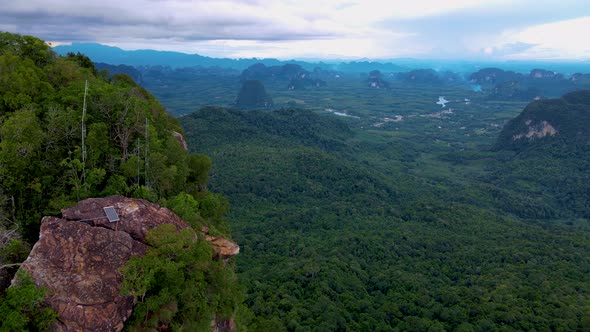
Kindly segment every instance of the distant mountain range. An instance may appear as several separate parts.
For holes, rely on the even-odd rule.
[[[254,58],[246,59],[214,58],[199,55],[168,51],[146,50],[134,50],[128,51],[120,48],[94,43],[73,43],[70,45],[62,45],[54,47],[53,50],[61,55],[71,52],[75,53],[79,52],[84,54],[91,58],[94,62],[100,62],[115,65],[146,66],[153,66],[158,65],[176,68],[197,66],[206,67],[221,67],[242,70],[256,63],[262,63],[266,65],[279,65],[285,63],[276,59],[258,59]],[[298,61],[289,61],[289,63],[295,63],[305,66],[309,66],[309,63]]]
[[[431,68],[437,71],[452,71],[462,73],[471,73],[487,67],[497,67],[507,70],[524,73],[536,68],[541,68],[566,74],[572,74],[578,72],[590,72],[590,62],[540,61],[509,61],[503,62],[452,60],[407,59],[408,58],[390,59],[377,61],[364,59],[358,61],[330,60],[315,62],[292,60],[284,61],[270,58],[264,59],[250,58],[246,59],[214,58],[200,55],[168,51],[146,50],[124,50],[120,48],[94,43],[73,43],[69,45],[60,45],[52,48],[57,53],[63,55],[69,52],[85,54],[95,62],[101,62],[115,65],[148,66],[162,65],[175,68],[199,66],[204,67],[219,67],[243,70],[256,63],[261,63],[267,66],[274,66],[286,64],[298,64],[303,68],[310,71],[316,68],[336,70],[347,72],[367,73],[373,70],[379,70],[383,72],[400,72],[423,68]]]

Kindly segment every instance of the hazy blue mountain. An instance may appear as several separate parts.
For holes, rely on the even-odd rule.
[[[541,68],[551,71],[555,71],[569,75],[579,72],[584,73],[590,72],[590,62],[511,61],[497,62],[485,60],[449,60],[400,58],[380,60],[374,60],[364,59],[353,61],[334,59],[324,61],[314,60],[303,61],[299,60],[282,61],[277,59],[258,59],[254,58],[246,59],[215,58],[194,54],[167,51],[147,50],[138,50],[128,51],[115,47],[94,43],[73,43],[69,45],[62,45],[54,47],[54,51],[61,55],[80,52],[88,56],[95,62],[102,62],[117,65],[123,64],[132,66],[149,65],[162,65],[176,68],[197,66],[208,67],[219,67],[243,70],[256,63],[262,63],[268,66],[282,65],[288,63],[297,64],[307,70],[312,70],[317,67],[326,70],[330,69],[347,72],[367,73],[372,70],[379,70],[383,73],[408,71],[423,68],[431,68],[437,71],[451,71],[461,73],[471,73],[487,67],[497,67],[516,72],[527,73],[536,68]]]
[[[418,70],[413,70],[409,72],[399,73],[397,76],[397,78],[407,82],[424,83],[438,84],[442,83],[441,79],[436,71],[432,69],[416,69]]]
[[[129,76],[137,83],[141,84],[143,80],[141,72],[132,66],[124,65],[112,65],[110,64],[97,62],[93,64],[98,71],[107,70],[110,76],[118,74],[125,74]]]
[[[213,58],[199,55],[168,51],[146,50],[136,50],[128,51],[120,48],[94,43],[73,43],[70,45],[62,45],[54,47],[53,50],[62,56],[70,52],[79,52],[84,54],[91,58],[94,62],[101,62],[116,65],[126,64],[124,65],[139,66],[156,65],[169,66],[174,68],[200,66],[205,67],[219,67],[237,69],[242,70],[256,63],[262,63],[266,65],[280,65],[286,62],[275,59],[243,59]],[[311,69],[318,65],[297,61],[289,61],[289,63],[296,63]]]
[[[365,73],[369,72],[373,70],[378,70],[382,72],[396,72],[405,71],[411,69],[411,67],[402,66],[389,62],[360,61],[360,62],[353,61],[351,62],[342,62],[335,66],[335,69],[345,72],[350,72]]]
[[[451,71],[465,74],[469,74],[477,71],[483,68],[502,68],[503,70],[526,74],[535,69],[540,68],[551,71],[562,73],[568,76],[577,72],[590,72],[590,61],[544,61],[540,60],[516,61],[512,60],[506,61],[493,61],[481,59],[480,60],[450,59],[423,59],[401,58],[395,58],[380,61],[384,63],[393,63],[405,69],[397,71],[407,71],[411,69],[430,68],[440,71]]]
[[[511,100],[532,101],[533,99],[548,98],[554,98],[575,90],[590,89],[590,75],[577,73],[572,75],[565,75],[561,73],[544,69],[534,68],[528,73],[521,73],[512,71],[508,71],[498,68],[485,68],[471,74],[468,79],[470,83],[476,84],[486,90],[490,91],[490,97],[499,100]]]
[[[242,72],[240,76],[240,81],[253,80],[258,80],[271,83],[283,82],[284,83],[289,82],[286,89],[293,90],[301,90],[312,87],[322,87],[327,85],[326,82],[317,77],[322,75],[322,70],[318,67],[314,68],[313,73],[302,68],[300,65],[288,63],[281,66],[272,66],[268,67],[261,63],[258,63],[249,67]]]

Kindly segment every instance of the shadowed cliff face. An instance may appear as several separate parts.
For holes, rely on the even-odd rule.
[[[144,254],[148,248],[145,241],[147,233],[152,229],[163,224],[171,224],[180,230],[190,226],[171,211],[144,200],[127,198],[122,196],[112,196],[104,198],[93,198],[82,201],[75,206],[62,211],[62,217],[44,217],[41,226],[40,239],[34,246],[27,260],[20,267],[29,272],[37,284],[49,290],[46,303],[59,313],[59,319],[51,328],[55,331],[89,330],[104,331],[120,331],[131,314],[136,300],[131,296],[120,296],[120,289],[122,278],[119,269],[133,256]],[[217,255],[222,258],[237,254],[239,247],[229,240],[200,233],[197,237],[210,242]],[[113,206],[121,219],[116,222],[109,222],[102,209],[107,206]]]
[[[272,98],[268,95],[264,86],[262,82],[258,80],[248,80],[243,83],[237,98],[236,101],[236,105],[239,107],[252,108],[268,108],[272,107],[273,103]]]

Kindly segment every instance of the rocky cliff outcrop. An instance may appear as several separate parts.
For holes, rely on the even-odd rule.
[[[239,246],[235,243],[222,237],[216,236],[207,235],[205,235],[205,240],[210,243],[216,255],[220,258],[226,258],[234,256],[239,253]]]
[[[558,99],[541,100],[532,102],[523,110],[521,114],[507,123],[500,134],[496,143],[496,149],[521,149],[533,146],[536,142],[557,143],[563,148],[567,149],[577,145],[582,146],[590,142],[590,90],[582,90],[567,94]]]
[[[236,100],[236,104],[238,107],[249,108],[269,108],[273,106],[272,98],[268,94],[262,82],[258,80],[248,80],[243,83]]]
[[[390,85],[382,77],[382,73],[378,70],[374,70],[369,73],[368,82],[368,86],[373,88],[380,89],[388,89]]]
[[[179,143],[185,151],[188,151],[188,145],[184,137],[181,133],[174,131],[172,133],[174,137],[178,140]]]
[[[104,198],[93,198],[81,201],[76,206],[63,210],[61,218],[55,217],[43,217],[39,241],[35,244],[27,260],[20,267],[30,273],[36,284],[45,287],[49,290],[46,303],[59,313],[59,319],[52,327],[52,331],[121,331],[125,321],[131,315],[135,301],[133,297],[120,295],[122,276],[118,269],[125,264],[130,257],[143,254],[147,249],[145,242],[147,233],[152,229],[162,224],[173,224],[178,229],[189,228],[187,224],[171,211],[144,200],[127,198],[120,196],[113,196]],[[239,246],[228,240],[201,233],[202,238],[211,242],[214,249],[218,256],[225,258],[239,253]],[[102,208],[112,205],[119,216],[119,221],[109,222]],[[229,324],[232,322],[216,322],[216,324]]]

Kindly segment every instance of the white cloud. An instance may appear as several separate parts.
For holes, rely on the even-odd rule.
[[[499,39],[498,44],[494,49],[504,49],[509,46],[518,44],[523,45],[530,45],[527,47],[514,49],[509,52],[502,52],[502,57],[510,59],[524,59],[531,58],[554,59],[590,59],[590,45],[586,41],[590,32],[590,16],[531,26],[520,30],[505,31]]]
[[[587,42],[590,31],[590,16],[581,18],[540,25],[528,28],[518,34],[515,38],[524,42],[538,44],[532,51],[539,50],[545,49],[544,55],[552,58],[590,58],[590,44]]]
[[[336,56],[380,58],[403,56],[436,57],[468,57],[482,54],[485,48],[490,57],[526,57],[545,56],[588,57],[582,31],[590,31],[587,18],[578,17],[590,14],[590,7],[585,0],[562,0],[558,3],[550,0],[363,0],[220,0],[93,0],[29,0],[25,1],[4,1],[0,14],[0,29],[34,35],[57,42],[83,41],[103,43],[128,48],[150,48],[172,50],[216,56],[295,57],[325,57]],[[563,37],[576,35],[577,43]]]

